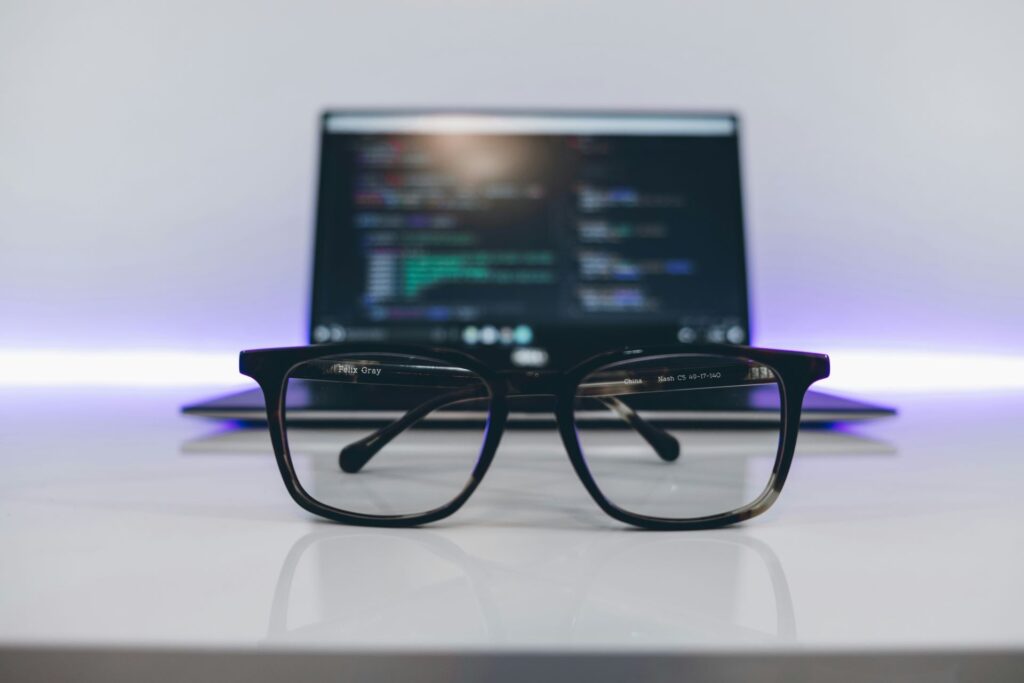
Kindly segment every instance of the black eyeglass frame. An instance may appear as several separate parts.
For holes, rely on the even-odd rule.
[[[796,446],[803,398],[811,384],[830,375],[829,357],[822,354],[727,345],[695,344],[618,349],[590,356],[567,371],[496,370],[467,351],[438,347],[367,343],[344,343],[241,351],[239,359],[240,372],[258,382],[265,399],[270,437],[278,466],[289,495],[305,510],[336,522],[375,527],[412,527],[444,519],[460,509],[483,479],[494,458],[507,421],[510,397],[542,395],[555,397],[554,412],[559,433],[573,468],[591,497],[604,512],[622,522],[651,530],[692,530],[716,528],[738,523],[763,513],[776,501],[788,476]],[[574,405],[577,387],[588,374],[610,364],[658,356],[696,356],[700,355],[752,360],[773,370],[779,386],[781,407],[779,445],[770,480],[761,496],[745,506],[725,513],[689,519],[673,519],[636,514],[618,507],[603,494],[589,471],[577,436]],[[420,514],[378,516],[349,512],[319,503],[302,488],[295,471],[286,439],[285,404],[288,379],[294,368],[307,361],[358,353],[408,355],[448,363],[473,372],[484,382],[490,394],[488,412],[481,449],[473,470],[463,490],[448,503]]]

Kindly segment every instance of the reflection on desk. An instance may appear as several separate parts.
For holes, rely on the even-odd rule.
[[[274,597],[268,633],[268,643],[381,643],[393,638],[412,645],[454,640],[467,644],[580,642],[655,646],[725,642],[755,643],[794,641],[797,624],[785,572],[771,546],[736,529],[696,534],[593,533],[544,549],[522,545],[519,554],[497,561],[490,543],[474,534],[468,540],[428,528],[398,531],[326,526],[296,540],[283,564]],[[545,517],[547,525],[596,530],[620,525],[604,518],[572,476],[559,442],[551,432],[511,431],[479,493],[476,509],[494,524],[512,526],[525,508]],[[744,468],[748,458],[760,458],[763,435],[756,430],[687,430],[683,438],[688,456],[729,455],[733,467]],[[896,449],[886,442],[839,431],[807,430],[801,437],[800,457],[892,456]],[[222,431],[183,443],[182,451],[191,454],[215,453],[266,454],[270,446],[263,428],[241,428]],[[356,431],[306,427],[290,435],[297,448],[337,457],[338,445],[358,437]],[[423,452],[442,451],[459,431],[424,432]],[[516,611],[537,602],[544,604],[546,617],[540,623]],[[620,448],[618,431],[608,430],[605,448]],[[346,476],[335,468],[316,473],[325,479]],[[451,521],[441,527],[470,524]]]
[[[716,642],[726,638],[737,643],[795,639],[793,604],[783,568],[768,544],[734,533],[668,539],[636,534],[600,536],[565,547],[548,559],[543,572],[475,557],[454,541],[427,530],[412,534],[350,528],[316,531],[299,539],[285,558],[275,591],[267,638],[269,643],[380,643],[392,638],[413,645],[450,638],[480,645],[505,642],[604,642],[653,644]],[[531,622],[505,619],[504,611],[516,609],[517,594],[545,602],[548,619],[530,626],[531,632],[510,634],[508,630]],[[672,567],[672,584],[650,580],[667,567]],[[565,573],[550,570],[564,565]]]

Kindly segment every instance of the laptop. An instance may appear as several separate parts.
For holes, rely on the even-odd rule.
[[[730,113],[648,113],[401,110],[374,111],[338,110],[321,115],[319,174],[308,342],[384,342],[469,348],[498,367],[560,369],[595,352],[628,345],[703,342],[752,345],[742,205],[738,118]],[[701,405],[691,397],[663,420],[754,423],[777,419],[777,395],[751,396],[742,404],[722,403],[719,391]],[[395,419],[405,412],[397,405],[319,405],[316,393],[289,397],[289,420],[316,422],[362,422]],[[893,416],[894,409],[813,391],[804,400],[803,421],[823,424]],[[186,414],[254,422],[266,420],[261,393],[257,388],[184,406]],[[510,421],[524,423],[551,421],[550,405],[542,399],[524,399],[511,406]]]

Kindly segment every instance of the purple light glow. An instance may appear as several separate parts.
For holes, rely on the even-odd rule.
[[[237,373],[237,351],[194,353],[155,350],[93,351],[74,351],[0,350],[0,386],[214,386],[247,386],[251,382]],[[1014,390],[1024,388],[1024,355],[965,354],[874,350],[841,350],[831,353],[833,376],[816,386],[829,389],[881,393],[904,392]]]
[[[243,385],[251,381],[238,373],[237,353],[220,352],[193,353],[157,350],[87,351],[53,350],[0,350],[0,386],[116,386],[135,387]]]

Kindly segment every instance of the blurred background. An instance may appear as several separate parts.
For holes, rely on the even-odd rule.
[[[868,390],[897,382],[1024,386],[1024,278],[1020,199],[1024,171],[1023,4],[1019,2],[523,2],[414,1],[338,2],[11,2],[0,1],[0,367],[8,381],[44,381],[46,372],[25,370],[25,358],[90,358],[94,363],[131,354],[172,359],[168,380],[237,382],[234,355],[240,348],[304,343],[311,270],[318,113],[325,107],[392,106],[735,110],[742,116],[745,197],[754,330],[758,344],[833,353],[838,385]]]

